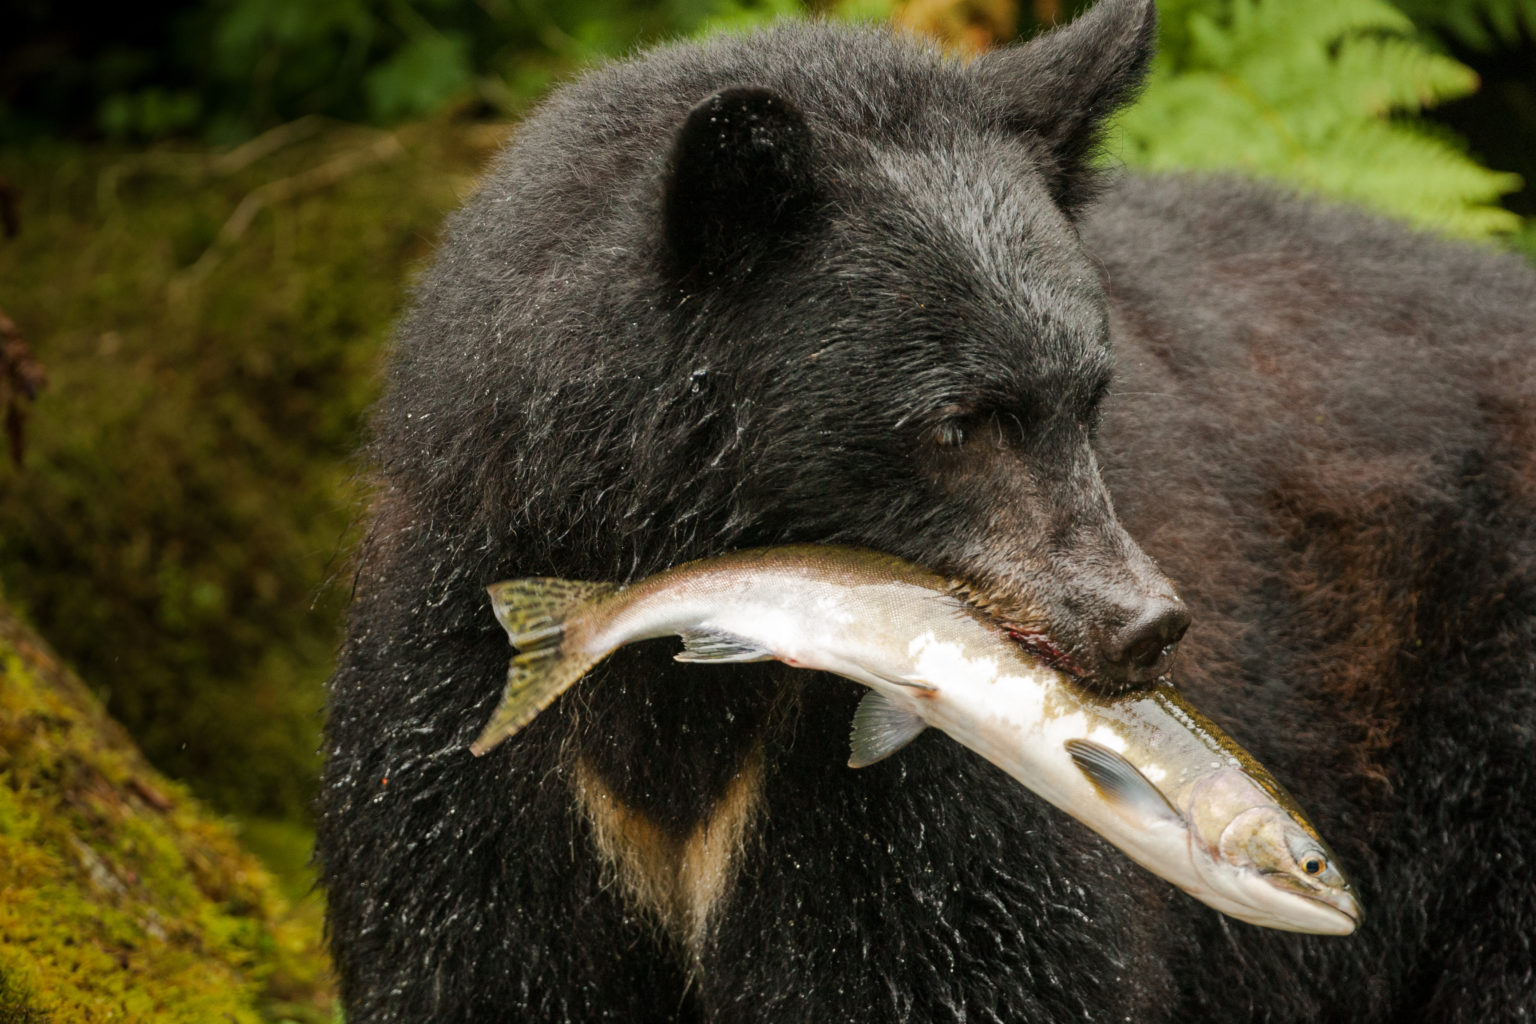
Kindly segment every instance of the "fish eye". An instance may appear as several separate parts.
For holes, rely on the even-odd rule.
[[[1288,830],[1286,841],[1295,867],[1306,877],[1319,879],[1323,884],[1334,884],[1342,881],[1330,863],[1329,856],[1313,837],[1304,835],[1300,829]]]

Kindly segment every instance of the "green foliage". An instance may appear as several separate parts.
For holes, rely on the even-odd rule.
[[[195,126],[202,112],[199,97],[190,90],[169,90],[158,87],[150,87],[136,92],[111,94],[103,100],[98,115],[99,126],[106,135],[114,137],[161,137],[187,131]]]
[[[1502,46],[1514,46],[1524,37],[1536,37],[1536,0],[1394,0],[1395,5],[1422,27],[1446,33],[1458,42],[1475,50],[1490,51]]]
[[[136,156],[43,148],[11,156],[5,171],[23,195],[23,232],[0,246],[0,307],[21,326],[51,373],[50,387],[32,409],[26,469],[0,464],[0,572],[10,593],[92,681],[160,767],[188,780],[222,810],[263,817],[301,819],[314,793],[322,684],[335,646],[348,578],[346,556],[361,509],[350,463],[374,389],[374,367],[404,295],[407,269],[427,252],[440,218],[466,191],[484,132],[434,123],[396,137],[358,129],[322,131],[255,160],[166,152]]]
[[[1449,233],[1476,236],[1515,229],[1519,218],[1494,205],[1500,195],[1519,186],[1519,178],[1480,167],[1452,137],[1412,117],[1433,104],[1472,93],[1478,80],[1467,67],[1432,51],[1412,35],[1407,17],[1382,0],[1165,0],[1162,48],[1144,98],[1120,118],[1121,155],[1129,164],[1156,169],[1236,169],[1361,203]]]
[[[459,33],[435,34],[419,35],[367,73],[364,83],[372,119],[381,123],[392,123],[412,117],[419,117],[445,107],[457,96],[468,92],[472,83],[470,42]]]
[[[1525,254],[1532,262],[1536,264],[1536,221],[1527,221],[1517,233],[1512,237],[1512,244],[1515,249]]]
[[[709,5],[714,10],[704,10],[704,5],[699,5],[702,17],[694,29],[698,35],[720,31],[731,32],[746,31],[779,18],[802,16],[806,11],[799,0],[760,0],[754,3],[742,3],[735,0],[719,0]]]
[[[21,86],[12,89],[0,74],[0,141],[88,125],[111,140],[147,140],[193,135],[215,143],[235,142],[306,113],[390,125],[466,105],[514,116],[558,74],[645,42],[716,26],[746,26],[783,14],[803,13],[799,0],[669,0],[641,5],[605,0],[283,0],[207,0],[193,4],[154,0],[126,25],[83,22],[68,8],[39,6],[21,30],[65,40],[67,49],[38,57],[25,45],[0,37],[0,67],[16,66]]]
[[[474,48],[470,33],[481,30],[481,39],[523,38],[527,27],[513,19],[493,20],[475,5],[437,0],[414,6],[404,0],[344,0],[318,4],[303,0],[222,0],[212,23],[211,60],[202,70],[231,96],[254,91],[260,106],[279,118],[307,112],[324,112],[388,123],[428,115],[471,93],[477,65],[495,59],[489,47]]]
[[[49,1014],[37,1005],[37,997],[32,991],[4,970],[0,968],[0,1024],[52,1024]]]
[[[837,0],[827,9],[830,15],[841,20],[852,22],[873,23],[889,20],[895,7],[895,0]]]

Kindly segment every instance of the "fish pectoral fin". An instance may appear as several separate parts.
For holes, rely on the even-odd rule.
[[[1084,739],[1070,739],[1063,744],[1075,764],[1105,798],[1123,812],[1129,812],[1142,821],[1183,821],[1182,817],[1157,787],[1139,770],[1119,753],[1099,743]]]
[[[684,651],[675,655],[675,660],[681,662],[746,663],[773,660],[775,654],[755,641],[720,631],[695,629],[679,632],[684,644]]]
[[[849,768],[862,768],[882,760],[904,747],[928,726],[919,716],[899,706],[878,691],[870,691],[862,699],[853,716]]]

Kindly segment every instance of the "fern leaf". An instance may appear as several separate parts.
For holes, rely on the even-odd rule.
[[[1465,45],[1480,51],[1488,51],[1503,46],[1516,46],[1524,36],[1536,36],[1536,0],[1397,0],[1397,4],[1418,26],[1444,31]]]
[[[1334,134],[1310,169],[1317,179],[1311,183],[1324,192],[1402,214],[1417,224],[1451,233],[1473,235],[1514,231],[1521,220],[1511,212],[1492,206],[1500,194],[1519,186],[1519,176],[1484,169],[1441,139],[1382,121],[1362,121]],[[1372,154],[1369,162],[1351,158],[1361,152]]]
[[[1477,78],[1467,67],[1433,51],[1405,32],[1411,27],[1405,16],[1382,0],[1203,0],[1201,12],[1190,10],[1177,47],[1159,57],[1143,100],[1120,117],[1119,155],[1128,163],[1151,168],[1232,168],[1363,203],[1443,231],[1474,236],[1513,229],[1517,220],[1494,205],[1499,195],[1518,186],[1519,178],[1480,167],[1449,137],[1428,133],[1406,115],[1475,90]]]
[[[1349,90],[1340,100],[1366,116],[1377,117],[1396,111],[1416,111],[1474,93],[1478,84],[1477,75],[1469,68],[1452,59],[1429,51],[1416,41],[1398,36],[1368,36],[1340,40],[1335,59],[1340,87]]]

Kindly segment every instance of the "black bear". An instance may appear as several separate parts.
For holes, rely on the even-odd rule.
[[[1066,27],[965,64],[880,31],[810,24],[656,50],[560,89],[525,124],[449,234],[402,328],[370,455],[379,488],[329,712],[318,846],[348,1024],[480,1021],[1498,1021],[1536,1014],[1536,273],[1511,256],[1430,239],[1367,216],[1227,179],[1101,177],[1092,160],[1105,119],[1140,86],[1154,36],[1151,0],[1104,0]],[[627,647],[483,760],[466,750],[499,697],[510,651],[483,592],[490,581],[529,574],[626,581],[692,557],[781,542],[843,542],[883,549],[965,579],[1006,613],[1041,625],[1021,642],[1109,692],[1139,686],[1166,671],[1296,793],[1363,892],[1364,926],[1348,939],[1285,934],[1233,922],[1159,881],[968,751],[932,731],[892,758],[857,772],[844,765],[857,685],[776,665],[678,666],[675,640]]]

